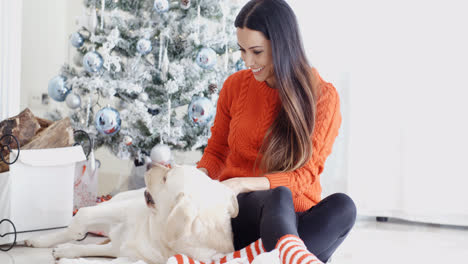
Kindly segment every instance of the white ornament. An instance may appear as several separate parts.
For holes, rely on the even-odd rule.
[[[132,145],[133,139],[129,136],[125,136],[123,140],[123,141],[126,146],[128,146]]]
[[[168,145],[164,144],[159,144],[155,146],[154,146],[151,151],[151,159],[153,164],[169,165],[169,164],[171,160],[171,150]]]
[[[141,92],[138,96],[138,99],[143,102],[146,102],[149,98],[148,94],[143,92],[142,94]]]
[[[75,93],[69,93],[66,98],[66,100],[65,100],[68,107],[72,109],[76,109],[80,107],[81,105],[81,100],[80,96]]]

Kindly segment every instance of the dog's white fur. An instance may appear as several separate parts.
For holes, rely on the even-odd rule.
[[[156,165],[145,174],[146,191],[153,197],[154,205],[145,203],[144,189],[120,193],[107,202],[102,203],[96,206],[81,208],[73,219],[68,228],[58,232],[25,241],[26,245],[36,247],[51,247],[61,243],[83,238],[89,230],[102,230],[109,235],[110,242],[102,245],[81,245],[68,243],[59,245],[52,251],[56,258],[70,258],[100,256],[113,257],[119,258],[112,263],[124,263],[143,262],[155,264],[166,263],[167,259],[173,255],[181,253],[204,262],[215,259],[220,256],[234,251],[230,219],[238,215],[238,205],[235,193],[220,182],[212,180],[193,166],[176,166],[171,169]],[[89,263],[84,259],[77,259],[71,260],[63,259],[60,263]]]

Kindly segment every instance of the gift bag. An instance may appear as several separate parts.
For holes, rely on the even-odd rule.
[[[82,207],[92,206],[96,205],[96,201],[98,193],[98,174],[99,162],[94,159],[93,150],[90,155],[88,160],[83,161],[77,163],[75,168],[74,187],[74,210],[78,209]]]

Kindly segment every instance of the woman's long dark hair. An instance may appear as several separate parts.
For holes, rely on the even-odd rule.
[[[235,21],[235,27],[240,28],[246,28],[261,32],[271,43],[276,83],[282,107],[276,119],[267,131],[259,151],[261,157],[260,168],[262,174],[292,171],[303,166],[312,156],[312,135],[315,123],[316,101],[317,95],[311,79],[311,69],[305,54],[295,14],[288,4],[283,0],[251,0],[242,8]],[[254,166],[254,176],[258,157]]]

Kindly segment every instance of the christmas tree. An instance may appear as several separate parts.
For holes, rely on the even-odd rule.
[[[239,55],[233,22],[240,7],[236,1],[230,0],[85,0],[86,13],[80,20],[79,29],[70,36],[70,44],[78,51],[71,64],[65,64],[58,75],[52,78],[48,88],[49,96],[56,101],[49,117],[55,119],[70,116],[75,129],[84,130],[92,137],[95,147],[108,146],[114,154],[123,159],[134,158],[141,159],[143,153],[149,155],[152,147],[159,143],[168,144],[172,149],[183,150],[203,149],[206,145],[214,118],[219,90],[227,76],[244,67]]]

